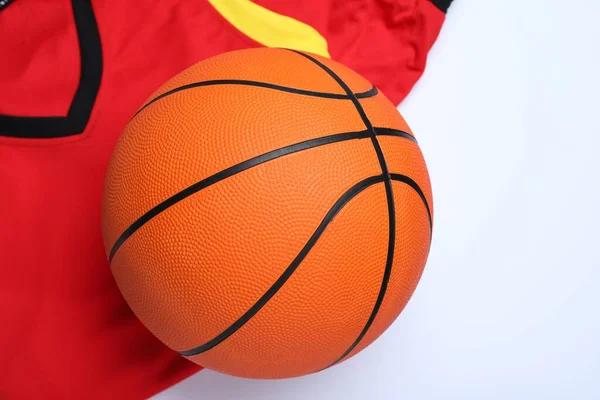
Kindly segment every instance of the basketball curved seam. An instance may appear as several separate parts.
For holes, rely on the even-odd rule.
[[[399,130],[391,128],[374,127],[373,129],[375,130],[377,136],[393,136],[402,137],[406,139],[408,139],[416,143],[418,143],[415,137],[411,134],[404,131]]]
[[[192,349],[178,352],[185,356],[194,356],[206,352],[225,340],[246,324],[249,320],[257,314],[283,286],[296,270],[318,240],[328,225],[333,219],[351,199],[370,186],[383,182],[387,178],[383,175],[369,177],[355,185],[340,197],[328,212],[311,237],[297,256],[277,280],[257,302],[237,320],[221,333],[214,338],[203,344]],[[416,182],[409,177],[401,174],[391,174],[391,179],[402,182],[406,184],[417,192],[423,202],[431,222],[431,215],[429,211],[429,206],[423,192]]]
[[[329,210],[312,235],[302,249],[286,269],[275,282],[261,297],[254,305],[232,324],[217,336],[202,345],[189,350],[181,351],[179,353],[185,356],[194,356],[209,350],[225,340],[233,334],[249,321],[255,315],[256,315],[283,286],[293,274],[314,246],[332,220],[349,201],[361,192],[374,184],[382,182],[387,178],[383,175],[378,175],[367,178],[356,184],[342,195]]]
[[[426,209],[427,214],[429,223],[430,231],[430,241],[431,239],[431,235],[433,226],[433,219],[430,207],[427,199],[424,193],[418,184],[414,180],[409,177],[405,175],[392,173],[390,176],[392,180],[401,182],[406,184],[414,190],[418,194],[422,201]]]
[[[199,191],[220,181],[253,167],[286,155],[324,145],[343,141],[369,137],[369,131],[365,131],[348,132],[331,135],[305,141],[297,143],[273,150],[244,161],[216,173],[193,184],[169,197],[153,207],[137,219],[122,232],[112,246],[108,257],[109,263],[112,261],[117,251],[129,237],[149,221],[156,216],[170,207]],[[374,127],[375,130],[378,135],[401,137],[416,142],[416,139],[411,135],[405,132],[389,128],[382,128]]]
[[[290,50],[308,59],[317,65],[332,77],[344,90],[351,99],[355,107],[367,129],[371,134],[371,138],[384,178],[388,209],[389,232],[388,239],[388,250],[385,268],[383,277],[379,292],[371,314],[364,327],[356,339],[344,353],[337,359],[328,366],[332,366],[344,359],[360,342],[366,334],[372,325],[380,309],[387,290],[388,283],[390,278],[393,264],[395,246],[396,222],[394,198],[390,175],[382,149],[377,139],[377,135],[360,102],[349,87],[337,74],[324,64],[312,56],[302,52],[294,50]]]
[[[237,85],[258,87],[281,91],[296,94],[331,99],[350,100],[349,96],[345,94],[339,94],[313,91],[295,88],[258,81],[229,79],[224,79],[220,80],[211,80],[191,83],[170,90],[156,97],[145,104],[133,115],[132,119],[150,105],[161,99],[178,92],[194,88],[221,85]],[[374,86],[367,91],[355,94],[360,98],[369,98],[378,95],[378,89]]]

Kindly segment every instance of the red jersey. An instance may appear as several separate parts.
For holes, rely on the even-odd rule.
[[[372,0],[357,2],[330,0],[183,1],[179,0],[120,2],[80,0],[48,2],[40,0],[0,0],[0,225],[0,320],[4,322],[0,334],[0,399],[57,398],[146,398],[201,369],[158,342],[136,319],[121,296],[110,273],[102,243],[100,223],[101,192],[108,160],[119,134],[138,107],[162,83],[193,63],[226,51],[262,45],[288,47],[321,53],[343,62],[373,82],[395,102],[401,101],[424,70],[427,52],[436,39],[451,0]]]

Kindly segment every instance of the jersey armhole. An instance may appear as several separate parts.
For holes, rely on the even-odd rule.
[[[0,136],[19,138],[44,139],[64,137],[80,134],[84,131],[90,117],[97,96],[101,81],[103,64],[102,57],[102,50],[98,26],[90,0],[71,0],[78,40],[80,57],[81,61],[79,83],[66,116],[36,116],[30,117],[0,114]]]

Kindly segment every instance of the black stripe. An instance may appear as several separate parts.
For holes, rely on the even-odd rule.
[[[382,281],[378,295],[371,314],[364,327],[356,339],[344,353],[329,366],[331,366],[337,363],[343,359],[358,345],[372,325],[378,313],[386,293],[388,284],[391,274],[393,263],[395,244],[395,239],[396,221],[394,199],[390,175],[384,155],[376,136],[377,134],[358,99],[354,95],[352,91],[344,81],[325,65],[310,55],[297,51],[291,50],[315,63],[331,76],[344,90],[351,99],[366,127],[371,133],[371,139],[378,158],[383,175],[387,178],[384,180],[385,185],[388,209],[389,232],[388,239],[388,249],[386,263]]]
[[[309,96],[332,99],[350,99],[348,95],[312,91],[294,88],[264,82],[245,80],[226,79],[222,80],[214,80],[197,82],[181,86],[163,93],[150,101],[138,110],[134,116],[134,117],[147,107],[157,101],[172,94],[189,89],[200,87],[220,85],[238,85],[260,87],[302,95]],[[358,97],[363,98],[373,97],[378,94],[377,88],[373,86],[370,90],[357,94]]]
[[[450,6],[453,0],[430,0],[438,9],[445,13],[446,13]]]
[[[3,10],[14,1],[12,0],[4,0],[0,2],[0,11]]]
[[[416,138],[412,135],[408,133],[403,131],[390,128],[385,128],[375,127],[373,128],[375,131],[377,136],[392,136],[401,137],[412,141],[416,143],[418,143],[417,142]]]
[[[355,93],[355,96],[360,99],[368,98],[376,96],[378,94],[378,90],[374,85],[372,88],[365,92],[363,92]]]
[[[109,262],[111,262],[120,246],[136,231],[153,218],[170,207],[197,192],[222,180],[253,167],[280,157],[300,151],[328,144],[354,139],[369,137],[369,131],[364,131],[350,132],[331,135],[298,143],[268,152],[235,165],[208,177],[192,185],[170,197],[157,205],[145,213],[129,226],[119,237],[114,244],[110,252],[109,258]]]
[[[281,288],[292,275],[314,246],[329,224],[342,208],[354,197],[367,188],[377,183],[383,182],[387,178],[382,175],[368,178],[356,184],[340,197],[330,209],[308,241],[296,257],[275,282],[257,302],[237,320],[221,333],[214,338],[202,345],[189,350],[179,352],[185,356],[194,356],[209,350],[223,341],[233,334],[260,311],[260,310]]]
[[[72,0],[72,9],[78,38],[80,57],[80,76],[78,86],[70,106],[67,116],[56,116],[28,117],[0,114],[0,136],[43,139],[63,137],[82,133],[86,126],[94,106],[100,85],[103,65],[101,44],[98,27],[90,0]]]
[[[367,128],[367,129],[371,130],[373,129],[372,125],[367,116],[356,96],[343,80],[328,67],[313,57],[305,53],[298,51],[294,50],[290,50],[310,60],[316,64],[320,67],[326,72],[343,88],[346,93],[347,97],[351,99],[360,116]]]
[[[430,230],[432,233],[432,225],[433,223],[431,211],[426,197],[424,193],[418,184],[414,180],[409,177],[405,175],[391,173],[391,179],[397,181],[402,182],[406,184],[412,188],[420,197],[426,209],[428,215]]]

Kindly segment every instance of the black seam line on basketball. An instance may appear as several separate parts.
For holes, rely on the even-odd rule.
[[[353,198],[361,192],[374,184],[380,183],[387,179],[384,175],[378,175],[366,179],[356,184],[343,194],[334,204],[327,213],[305,245],[291,263],[267,291],[238,319],[221,333],[214,338],[202,345],[186,351],[180,351],[180,354],[186,356],[192,356],[200,354],[209,350],[225,340],[233,334],[258,313],[283,286],[293,274],[317,242],[327,227],[344,206]]]
[[[383,276],[379,292],[371,313],[361,332],[352,344],[347,349],[344,353],[326,367],[327,368],[332,366],[343,360],[362,340],[372,325],[382,305],[387,289],[392,270],[395,247],[395,231],[396,227],[395,214],[395,210],[393,200],[393,194],[389,175],[383,175],[387,178],[384,181],[388,203],[389,224],[388,245],[388,249],[385,267]]]
[[[418,184],[414,180],[409,177],[405,175],[392,173],[391,178],[392,180],[401,182],[406,184],[414,190],[418,194],[422,201],[426,209],[428,217],[429,222],[430,232],[432,232],[432,226],[433,222],[432,217],[431,210],[426,197],[424,193]]]
[[[119,237],[113,246],[110,253],[109,262],[113,259],[118,249],[131,235],[152,218],[172,205],[201,190],[211,185],[254,166],[258,165],[262,163],[285,155],[323,145],[347,140],[370,137],[370,132],[366,130],[362,131],[348,132],[323,137],[302,142],[274,150],[235,165],[225,170],[219,172],[200,181],[165,200],[144,214],[131,224]],[[404,132],[388,128],[375,127],[376,134],[395,136],[406,138],[415,141],[414,137]]]
[[[237,164],[210,176],[186,188],[163,201],[148,211],[131,224],[118,238],[111,249],[109,256],[109,262],[111,262],[117,251],[128,238],[145,224],[163,211],[199,191],[229,177],[258,165],[286,155],[320,146],[354,139],[365,138],[369,138],[369,132],[366,130],[362,131],[350,132],[331,135],[309,140],[280,148],[263,154]]]
[[[375,132],[377,136],[392,136],[401,137],[412,141],[416,143],[418,143],[415,137],[412,135],[408,133],[403,131],[390,128],[386,128],[374,127]]]
[[[223,80],[214,80],[197,82],[181,86],[168,91],[158,96],[147,103],[134,114],[134,117],[147,107],[157,101],[172,94],[189,89],[200,87],[220,85],[237,85],[258,87],[271,89],[286,92],[302,95],[316,97],[332,99],[343,99],[347,100],[351,99],[348,95],[313,91],[288,87],[259,81],[241,80],[225,79]],[[360,98],[367,98],[375,96],[378,94],[378,89],[374,86],[366,92],[359,93],[356,95]]]
[[[342,88],[353,103],[365,125],[366,125],[367,129],[372,130],[372,125],[360,103],[355,95],[347,84],[334,72],[328,67],[315,58],[305,53],[298,51],[289,49],[294,52],[308,59],[317,65],[331,76]]]
[[[389,231],[388,238],[388,247],[385,268],[378,296],[374,305],[370,316],[360,334],[348,349],[337,359],[328,366],[332,366],[345,358],[360,342],[364,337],[372,325],[379,311],[387,290],[388,283],[391,275],[395,248],[395,238],[396,222],[394,198],[389,170],[381,147],[376,136],[377,134],[365,112],[360,102],[353,93],[349,86],[336,74],[328,67],[310,55],[298,51],[290,50],[310,60],[316,64],[326,72],[339,84],[350,97],[364,124],[371,133],[371,138],[383,175],[386,179],[384,181],[386,193],[388,210]]]
[[[431,240],[432,226],[432,217],[428,202],[423,192],[417,183],[409,177],[405,175],[392,173],[390,176],[391,180],[401,182],[406,184],[414,190],[420,197],[425,207],[427,212],[430,230],[430,238]],[[323,369],[329,368],[343,360],[360,342],[374,321],[377,314],[377,312],[373,311],[367,323],[357,338],[353,343],[340,357]],[[387,277],[384,276],[382,287],[384,284],[386,289],[382,288],[379,293],[374,310],[380,308],[383,300],[391,272],[391,268],[385,270],[384,275],[388,273]]]

